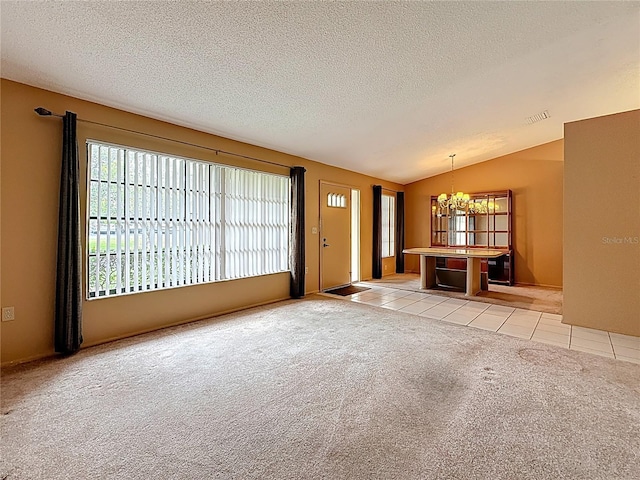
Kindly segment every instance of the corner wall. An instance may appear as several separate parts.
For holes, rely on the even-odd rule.
[[[0,323],[2,364],[53,355],[53,330],[58,194],[60,171],[62,123],[59,119],[38,117],[32,109],[42,106],[58,113],[68,110],[76,112],[79,119],[84,119],[259,158],[290,166],[300,165],[306,168],[306,264],[309,270],[306,276],[306,292],[319,290],[319,235],[310,233],[319,223],[319,181],[323,180],[348,185],[361,190],[361,278],[371,278],[372,239],[372,185],[380,184],[389,189],[403,191],[400,185],[293,156],[204,133],[3,79],[1,83],[1,209],[0,296],[3,306],[15,306],[16,321]],[[289,297],[289,273],[272,275],[156,291],[84,302],[84,347],[114,339]],[[81,216],[85,219],[86,185],[86,138],[154,150],[182,156],[288,175],[288,169],[222,155],[203,149],[78,122],[78,138],[81,168]]]
[[[564,323],[640,336],[640,109],[629,112],[589,119],[565,124],[564,233],[564,275],[565,279],[563,317]]]
[[[563,286],[562,257],[562,237],[563,213],[562,204],[563,172],[563,140],[558,140],[487,161],[455,170],[455,189],[470,193],[511,189],[513,194],[513,237],[515,256],[515,279],[516,283],[558,287]],[[405,190],[406,248],[430,246],[431,231],[430,216],[430,197],[451,190],[451,173],[446,173],[406,185]],[[415,255],[406,255],[405,260],[407,271],[419,272],[419,262]]]

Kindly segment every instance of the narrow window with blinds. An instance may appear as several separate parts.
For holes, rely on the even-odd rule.
[[[87,143],[89,164],[87,246],[88,259],[87,298],[96,298],[275,273],[288,270],[290,202],[290,177],[242,169],[90,141]]]
[[[395,256],[395,196],[389,195],[383,193],[381,198],[382,202],[382,214],[381,218],[382,228],[382,257],[386,258]]]

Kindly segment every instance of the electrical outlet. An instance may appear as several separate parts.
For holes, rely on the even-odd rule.
[[[305,274],[308,274],[309,269],[308,266],[305,266]]]
[[[318,231],[317,227],[314,226],[313,228],[312,226],[311,233],[315,235],[316,233],[317,235]]]
[[[3,308],[2,309],[2,321],[11,321],[15,320],[15,314],[14,307],[5,307]]]

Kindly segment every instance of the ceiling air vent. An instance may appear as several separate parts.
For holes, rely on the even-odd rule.
[[[550,116],[548,110],[545,110],[545,111],[529,117],[527,117],[526,122],[527,120],[527,124],[533,124],[540,121],[550,118]]]

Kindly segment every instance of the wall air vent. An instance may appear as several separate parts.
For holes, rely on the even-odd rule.
[[[545,110],[545,111],[529,117],[527,117],[526,122],[527,120],[527,124],[533,124],[546,119],[550,118],[550,116],[548,110]]]

